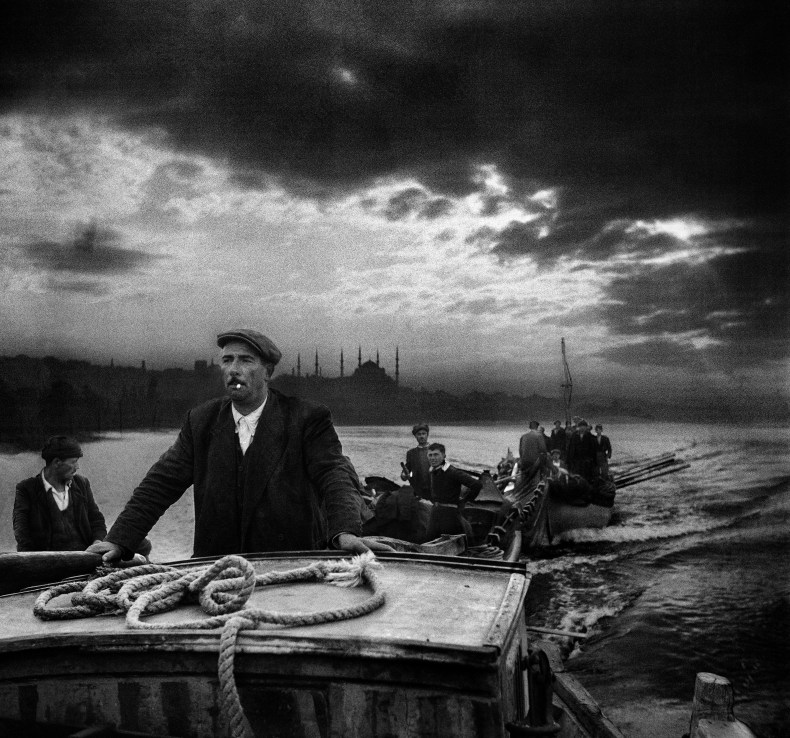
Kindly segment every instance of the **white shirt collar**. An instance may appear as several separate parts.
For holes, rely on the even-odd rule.
[[[246,415],[243,415],[231,404],[233,418],[236,428],[236,432],[238,432],[238,426],[240,418],[245,418],[246,421],[252,433],[254,433],[268,398],[268,393],[262,404],[257,409]]]
[[[63,492],[61,492],[49,483],[44,474],[42,469],[41,476],[45,490],[53,495],[56,503],[60,510],[65,510],[68,505],[69,497],[69,492],[72,481],[72,479],[65,483]]]
[[[450,466],[449,462],[445,460],[445,461],[441,466],[437,467],[430,466],[430,470],[431,472],[435,472],[439,470],[446,471]]]

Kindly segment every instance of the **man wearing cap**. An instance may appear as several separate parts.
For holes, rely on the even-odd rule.
[[[597,447],[595,439],[589,432],[589,425],[587,421],[581,418],[577,421],[577,432],[572,435],[569,444],[567,462],[569,471],[573,474],[578,474],[590,483],[595,479],[597,466]]]
[[[427,423],[421,422],[413,426],[412,431],[418,445],[407,452],[406,461],[402,466],[401,479],[408,482],[418,497],[427,500],[431,500],[430,464],[428,460],[428,445],[429,427]]]
[[[80,445],[75,439],[65,436],[52,436],[46,443],[41,453],[46,465],[39,474],[17,484],[13,513],[13,526],[18,551],[70,551],[85,550],[92,544],[101,541],[106,534],[105,520],[96,503],[88,479],[78,474],[79,460],[83,455]]]
[[[611,442],[608,436],[603,435],[603,428],[602,424],[595,424],[596,457],[598,472],[598,476],[602,478],[609,478],[609,468],[608,464],[612,454],[612,449]]]
[[[567,442],[565,429],[563,428],[560,420],[555,420],[553,424],[553,428],[551,432],[548,447],[549,451],[559,450],[562,458],[565,456]]]
[[[211,400],[190,411],[174,445],[149,470],[102,543],[90,547],[107,561],[127,556],[163,514],[190,486],[194,486],[195,525],[194,556],[211,556],[245,552],[313,549],[328,546],[356,552],[383,547],[359,538],[361,531],[359,481],[349,460],[344,455],[327,408],[283,395],[267,386],[281,353],[269,338],[252,329],[237,329],[218,334],[221,373],[228,397]]]

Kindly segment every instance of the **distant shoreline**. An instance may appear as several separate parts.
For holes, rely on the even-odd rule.
[[[773,420],[758,423],[752,420],[729,420],[716,422],[706,419],[697,420],[679,419],[647,419],[636,416],[595,416],[590,419],[605,425],[618,425],[651,423],[657,425],[721,425],[729,427],[755,427],[783,429],[790,428],[790,421]],[[176,434],[180,429],[180,425],[166,427],[150,427],[130,428],[123,430],[108,430],[96,433],[80,433],[74,434],[82,443],[96,442],[113,436],[131,433],[145,433]],[[513,420],[475,420],[427,421],[435,427],[488,426],[518,426],[523,423]],[[9,441],[1,441],[0,446],[0,456],[11,456],[23,453],[39,453],[40,445]],[[406,424],[395,422],[383,423],[367,422],[349,423],[335,422],[336,428],[341,429],[345,427],[369,427],[402,428],[407,436],[410,427]],[[552,421],[547,420],[544,424],[548,430]]]

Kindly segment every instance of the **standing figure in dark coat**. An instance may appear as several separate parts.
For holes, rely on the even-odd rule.
[[[75,439],[65,436],[53,436],[46,443],[41,453],[46,465],[40,473],[17,484],[13,515],[13,525],[18,551],[80,551],[103,539],[106,534],[105,520],[94,499],[88,478],[77,474],[80,459],[83,455],[80,445]]]
[[[251,329],[235,329],[218,335],[221,374],[229,397],[212,400],[190,411],[174,445],[151,467],[102,543],[90,547],[92,551],[103,554],[106,561],[127,557],[163,514],[190,486],[194,485],[195,526],[194,556],[212,556],[245,552],[311,549],[329,546],[359,553],[372,548],[391,550],[386,546],[361,539],[361,487],[354,468],[344,455],[327,408],[289,397],[267,387],[281,353],[269,338]]]
[[[595,440],[589,432],[589,425],[586,420],[580,419],[577,424],[577,432],[572,435],[569,445],[567,464],[570,472],[581,476],[589,482],[593,482],[597,475],[597,445]]]
[[[538,431],[540,425],[538,421],[534,420],[529,422],[529,431],[521,436],[519,443],[519,478],[517,484],[519,490],[529,489],[536,484],[540,477],[541,470],[546,468],[548,452],[543,434]]]
[[[550,452],[556,450],[560,451],[560,456],[564,459],[566,452],[566,445],[567,441],[566,436],[566,432],[562,425],[560,420],[555,420],[553,424],[553,428],[551,432],[548,450]]]
[[[609,469],[608,462],[612,455],[612,446],[609,438],[602,434],[603,428],[602,424],[596,424],[595,429],[595,438],[597,455],[596,456],[599,477],[605,479],[609,477]]]
[[[446,460],[446,452],[444,444],[434,443],[428,447],[428,458],[430,463],[431,493],[433,506],[426,536],[429,541],[443,534],[466,533],[468,541],[472,541],[473,533],[471,525],[462,515],[463,508],[466,502],[474,500],[481,490],[482,483],[471,475],[449,464]],[[468,488],[467,493],[462,490],[463,486]]]
[[[412,430],[418,445],[407,452],[406,459],[401,475],[402,480],[409,483],[417,497],[430,500],[431,489],[429,472],[430,466],[427,456],[428,448],[429,425],[423,422],[415,425]]]

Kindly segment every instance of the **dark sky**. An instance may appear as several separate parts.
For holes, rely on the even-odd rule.
[[[415,327],[426,305],[436,317],[457,373],[481,373],[494,350],[458,337],[475,322],[524,334],[524,348],[570,333],[596,380],[614,372],[710,373],[712,382],[731,378],[787,389],[788,341],[787,48],[785,4],[757,2],[298,2],[26,2],[4,2],[0,36],[0,132],[13,158],[0,193],[6,225],[0,233],[11,252],[5,276],[43,276],[33,289],[51,307],[50,289],[121,301],[146,290],[131,283],[119,294],[118,274],[134,282],[201,253],[195,233],[207,233],[219,253],[263,253],[282,284],[299,272],[297,256],[332,263],[335,294],[320,307],[302,302],[319,274],[302,274],[281,297],[299,304],[307,320],[326,315],[336,345],[357,335],[382,345],[395,330],[428,378],[449,375],[435,341]],[[240,223],[249,216],[248,198],[272,195],[325,215],[324,223],[299,217],[301,236]],[[117,151],[126,135],[149,153],[128,152],[116,171],[134,171],[134,205],[103,207],[98,192],[119,192],[98,175],[109,129]],[[442,291],[441,268],[431,281],[410,284],[393,269],[414,273],[416,238],[453,273],[453,293]],[[231,207],[187,219],[183,209],[205,195],[210,167],[222,170],[221,197],[234,193]],[[362,291],[356,304],[345,278],[351,262],[360,283],[386,278],[400,285],[391,295]],[[519,296],[515,284],[549,283],[569,288],[561,312],[538,285]],[[45,219],[20,214],[42,191],[54,203]],[[159,303],[153,292],[143,297],[126,329],[159,318],[143,316],[143,303]],[[77,222],[95,222],[92,265]],[[321,343],[306,327],[291,351]],[[514,279],[507,295],[490,291],[497,277]],[[347,300],[343,314],[326,314],[340,293]],[[42,337],[41,348],[64,348],[55,334]],[[388,322],[379,302],[403,319]],[[169,247],[151,234],[173,233]],[[186,282],[184,296],[205,288]],[[45,125],[46,136],[21,130]],[[203,327],[220,325],[219,311]]]

